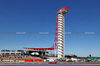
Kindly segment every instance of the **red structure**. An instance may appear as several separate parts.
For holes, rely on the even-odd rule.
[[[68,56],[75,57],[77,55],[66,55]]]
[[[23,61],[28,62],[32,62],[34,60],[30,59],[26,59]]]
[[[57,48],[51,48],[53,47],[49,48],[30,48],[24,47],[24,49],[32,49],[43,50],[53,50]]]
[[[58,40],[58,11],[62,9],[70,9],[68,8],[70,7],[67,6],[63,7],[57,10],[56,23],[55,34],[54,43],[52,47],[50,48],[32,48],[24,47],[24,49],[30,49],[43,50],[54,50],[58,48],[57,46]]]
[[[41,59],[35,59],[35,62],[39,61],[40,62],[44,61]]]

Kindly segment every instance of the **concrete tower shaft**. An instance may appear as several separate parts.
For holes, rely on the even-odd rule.
[[[58,58],[60,58],[64,57],[64,32],[65,34],[64,29],[64,14],[63,13],[59,13],[58,16]]]
[[[64,43],[65,37],[65,28],[64,17],[64,13],[65,15],[68,11],[66,9],[70,8],[66,6],[67,7],[65,7],[58,9],[57,14],[57,21],[58,27],[57,25],[58,31],[57,30],[58,34],[58,37],[57,35],[58,41],[57,40],[58,48],[58,58],[63,58],[65,55],[64,56],[65,52],[65,47],[64,49],[65,45]]]

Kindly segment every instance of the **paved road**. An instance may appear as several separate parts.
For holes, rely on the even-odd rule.
[[[88,64],[89,65],[85,64],[83,65],[77,64],[73,65],[75,64],[21,64],[23,65],[19,64],[21,65],[0,65],[1,66],[100,66],[100,65],[96,64],[95,65],[93,64],[94,65],[90,65]]]

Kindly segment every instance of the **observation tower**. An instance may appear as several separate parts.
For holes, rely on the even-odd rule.
[[[56,24],[55,35],[55,41],[53,42],[57,43],[58,49],[58,58],[62,58],[66,55],[63,54],[65,54],[64,50],[65,52],[65,42],[64,44],[65,40],[65,24],[64,13],[65,15],[68,11],[66,10],[70,8],[68,6],[64,6],[66,7],[63,7],[57,10]]]
[[[57,10],[56,23],[55,34],[54,43],[52,47],[48,48],[32,48],[24,47],[24,49],[28,49],[33,50],[31,49],[36,50],[55,50],[55,52],[57,48],[58,50],[58,58],[61,59],[59,58],[64,58],[65,54],[64,56],[65,52],[65,42],[64,44],[65,40],[65,24],[64,19],[65,21],[64,17],[64,13],[65,15],[68,11],[66,10],[70,8],[68,6],[64,6],[66,7],[63,7]],[[56,56],[56,51],[55,54]]]

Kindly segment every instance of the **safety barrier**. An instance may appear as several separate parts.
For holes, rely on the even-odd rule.
[[[40,59],[36,59],[33,61],[38,62],[36,61],[42,62],[44,60]]]
[[[28,62],[32,62],[34,60],[30,59],[26,59],[23,61]]]

